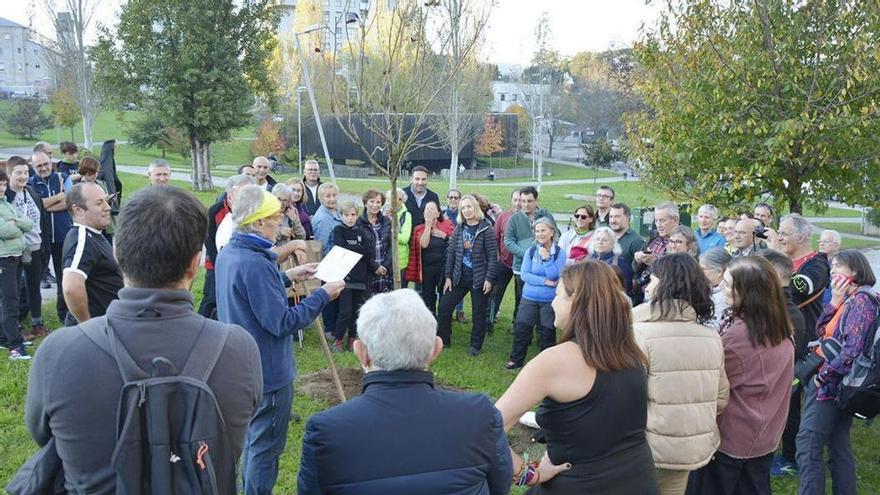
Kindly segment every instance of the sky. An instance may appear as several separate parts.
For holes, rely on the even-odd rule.
[[[552,46],[565,56],[582,51],[602,51],[612,47],[617,48],[631,45],[639,37],[639,28],[643,23],[652,24],[657,19],[658,1],[646,6],[646,0],[497,0],[491,16],[484,53],[485,60],[502,65],[527,65],[534,50],[534,28],[543,11],[548,13],[552,32]],[[44,7],[46,0],[0,0],[0,16],[27,26],[30,12],[34,13],[34,26],[41,34],[54,37]],[[95,14],[95,22],[112,23],[122,0],[90,0],[89,3],[98,5]],[[54,0],[56,5],[63,5],[67,0]]]

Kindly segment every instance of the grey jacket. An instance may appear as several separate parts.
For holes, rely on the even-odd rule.
[[[496,282],[497,243],[492,226],[486,219],[482,219],[478,225],[472,249],[473,271],[473,288],[480,288],[487,279],[493,286]],[[464,224],[459,224],[455,229],[448,243],[444,271],[444,278],[451,278],[454,287],[458,285],[461,278],[464,251],[463,238]]]
[[[63,463],[66,490],[73,493],[111,494],[115,492],[115,476],[111,463],[116,437],[117,408],[123,382],[115,360],[96,345],[76,326],[53,331],[37,350],[30,372],[24,420],[32,437],[41,447],[54,435],[58,453]],[[205,318],[193,312],[193,298],[189,291],[124,288],[99,321],[108,318],[120,341],[143,370],[150,370],[152,357],[164,356],[181,370],[200,331],[217,331],[224,324],[210,320],[204,326]],[[241,327],[230,325],[230,332],[225,346],[207,383],[213,391],[226,423],[236,460],[240,455],[248,423],[259,405],[262,392],[262,375],[259,352],[253,338]],[[235,469],[235,466],[220,466],[221,469]]]
[[[33,229],[33,222],[29,219],[19,214],[13,206],[5,200],[5,198],[0,197],[0,257],[21,256],[25,247],[24,237],[24,233]]]

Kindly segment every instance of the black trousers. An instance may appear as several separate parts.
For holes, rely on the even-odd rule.
[[[443,280],[443,263],[435,263],[433,264],[423,264],[422,271],[421,296],[427,308],[436,316],[437,314],[438,293]]]
[[[490,322],[494,324],[501,306],[507,288],[513,276],[513,272],[511,268],[498,260],[496,263],[496,271],[497,281],[494,287],[491,295],[492,299],[492,305],[490,317]],[[518,303],[518,299],[517,299],[512,319],[514,322]]]
[[[513,321],[515,322],[518,316],[519,309],[521,304],[522,297],[522,293],[524,286],[524,282],[519,275],[514,274],[515,301],[515,304],[513,316]]]
[[[470,292],[471,298],[472,315],[471,319],[472,323],[470,346],[477,349],[481,349],[485,338],[487,323],[486,312],[489,295],[482,293],[482,287],[473,288],[471,280],[462,280],[459,284],[441,296],[438,311],[438,333],[446,347],[451,346],[451,334],[452,316],[455,306]]]
[[[19,271],[23,281],[19,289],[19,311],[18,315],[20,321],[25,319],[30,312],[32,323],[42,323],[42,318],[41,307],[42,303],[41,290],[41,281],[43,273],[43,251],[42,249],[31,252],[31,262],[27,264],[21,263]]]
[[[20,257],[1,257],[0,262],[0,327],[2,343],[11,349],[21,346],[23,342],[22,336],[18,330],[19,300]]]
[[[534,326],[539,325],[539,343],[541,351],[556,344],[556,335],[554,323],[555,315],[551,303],[536,302],[524,298],[521,302],[514,327],[514,337],[510,360],[520,367],[524,364],[528,349],[533,337]]]
[[[357,339],[357,332],[356,323],[358,312],[361,307],[367,299],[367,291],[363,289],[353,289],[345,288],[340,294],[338,301],[338,314],[334,330],[333,335],[336,340],[342,340],[347,332],[351,340]]]
[[[215,271],[212,269],[206,269],[203,288],[203,296],[198,311],[201,316],[212,319],[217,320],[216,291]]]
[[[782,438],[782,457],[791,462],[795,462],[797,450],[796,443],[796,438],[800,428],[801,414],[801,402],[803,387],[799,385],[792,391],[786,425]]]
[[[63,289],[62,285],[63,277],[63,243],[52,243],[50,248],[51,250],[52,266],[56,280],[56,311],[60,322],[64,322],[68,311],[63,294]]]
[[[737,459],[717,451],[712,460],[705,466],[690,473],[686,491],[686,495],[771,495],[770,472],[773,454],[771,453],[760,457],[748,459]]]

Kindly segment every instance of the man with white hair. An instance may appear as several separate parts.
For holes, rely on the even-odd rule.
[[[818,242],[818,251],[826,256],[829,263],[840,250],[842,243],[842,239],[840,234],[837,230],[827,229],[821,232]],[[829,284],[823,295],[822,301],[823,306],[829,303],[832,295],[831,285]]]
[[[314,275],[317,263],[302,265],[280,273],[277,264],[278,256],[271,251],[282,217],[280,201],[258,185],[249,185],[240,189],[236,195],[231,214],[236,227],[232,240],[218,255],[216,265],[217,299],[218,318],[221,322],[239,324],[252,335],[260,351],[263,379],[263,393],[260,405],[248,428],[242,460],[243,491],[247,494],[270,494],[278,477],[278,460],[285,447],[293,397],[293,384],[296,372],[292,348],[292,335],[311,324],[325,306],[339,295],[344,286],[343,282],[329,282],[292,307],[288,306],[284,279],[303,280]]]
[[[805,343],[816,339],[816,323],[822,312],[822,296],[830,281],[830,269],[828,260],[824,254],[812,250],[811,245],[812,225],[801,215],[794,213],[781,217],[779,225],[777,241],[782,252],[792,260],[793,268],[790,285],[792,294],[792,300],[804,316],[805,330],[804,345],[799,349],[795,349],[795,356],[806,355]],[[800,385],[792,391],[789,414],[782,440],[782,454],[774,458],[771,470],[772,475],[791,474],[797,471],[796,456],[796,438],[800,423],[800,402],[802,389]]]
[[[263,188],[270,193],[277,181],[269,175],[270,167],[270,161],[265,156],[258,156],[252,161],[252,166],[256,172],[256,185],[257,185]]]
[[[664,202],[657,205],[654,209],[654,221],[656,229],[655,234],[645,247],[644,251],[639,251],[634,254],[633,270],[634,272],[633,305],[638,305],[643,301],[645,288],[650,280],[650,268],[654,261],[665,255],[670,234],[680,223],[680,215],[678,207],[670,202]]]
[[[171,177],[171,170],[169,165],[164,159],[155,159],[149,165],[147,175],[152,186],[167,186]]]
[[[699,229],[693,229],[698,243],[700,253],[705,252],[715,247],[723,247],[726,243],[725,237],[717,231],[718,210],[714,205],[704,204],[698,208],[698,219]]]
[[[426,368],[442,352],[442,341],[436,334],[436,321],[415,291],[403,289],[374,296],[361,307],[358,320],[359,340],[354,341],[354,352],[366,372],[363,382],[363,395],[310,417],[304,434],[297,492],[302,495],[348,493],[367,495],[397,493],[446,493],[507,494],[511,483],[512,463],[501,415],[486,395],[448,391],[435,387],[433,376]]]

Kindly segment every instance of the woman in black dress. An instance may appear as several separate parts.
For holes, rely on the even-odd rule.
[[[547,439],[547,451],[540,463],[527,466],[517,453],[512,452],[514,483],[531,486],[530,494],[578,494],[652,495],[658,493],[656,472],[645,434],[647,415],[647,391],[646,358],[637,345],[633,333],[630,303],[613,269],[601,261],[589,260],[566,267],[558,286],[553,304],[556,326],[563,329],[561,343],[542,352],[527,364],[496,405],[502,414],[506,431],[514,426],[523,414],[540,402],[536,418]]]

